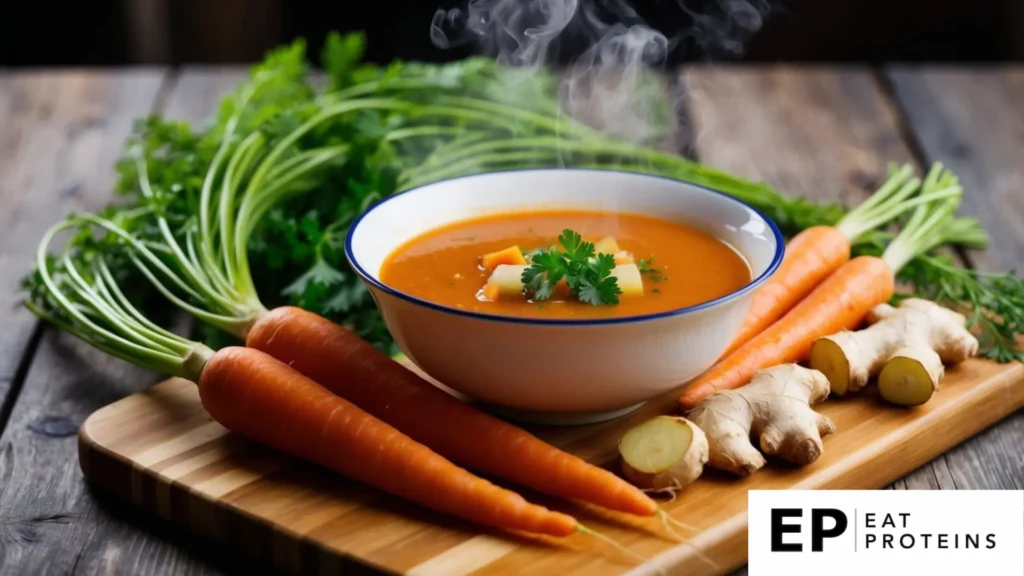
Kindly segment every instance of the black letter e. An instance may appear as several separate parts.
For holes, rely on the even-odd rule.
[[[793,543],[787,544],[782,541],[783,533],[799,533],[802,528],[798,525],[782,523],[784,518],[797,518],[802,517],[802,509],[772,509],[771,514],[771,552],[802,552],[802,544],[798,543]]]

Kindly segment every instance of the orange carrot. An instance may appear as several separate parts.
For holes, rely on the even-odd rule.
[[[937,165],[926,178],[918,204],[899,233],[880,258],[875,256],[859,256],[845,263],[789,312],[765,330],[739,347],[731,354],[687,386],[679,400],[685,410],[692,409],[702,400],[721,390],[737,388],[750,381],[758,370],[789,362],[799,362],[807,358],[815,339],[856,327],[873,307],[890,299],[895,291],[896,274],[907,262],[945,242],[942,229],[950,220],[964,193],[954,176]]]
[[[954,175],[937,168],[931,171],[923,186],[920,203],[880,258],[872,256],[860,256],[844,264],[780,319],[738,348],[688,386],[679,399],[684,409],[692,409],[702,400],[715,392],[738,388],[748,383],[757,371],[775,365],[800,361],[807,358],[814,341],[818,338],[856,327],[872,308],[889,300],[894,294],[896,273],[909,261],[945,242],[943,228],[951,219],[963,194]]]
[[[493,527],[559,536],[571,535],[577,528],[577,523],[572,517],[529,503],[520,496],[473,475],[319,385],[278,360],[251,348],[227,347],[209,356],[198,379],[200,397],[204,407],[214,419],[229,429],[260,442],[317,463],[342,474],[437,511]]]
[[[749,382],[756,371],[779,364],[799,361],[806,358],[815,339],[845,329],[854,329],[873,307],[888,300],[894,294],[894,273],[884,259],[871,256],[860,256],[849,261],[817,287],[802,301],[778,321],[730,354],[687,387],[680,399],[682,406],[688,410],[693,408],[702,400],[715,392],[738,388]]]
[[[37,255],[37,265],[42,269],[47,263],[46,244],[60,231],[89,222],[126,241],[142,255],[136,264],[167,298],[203,320],[248,340],[250,347],[261,349],[402,432],[459,464],[525,485],[552,495],[578,499],[613,509],[648,516],[659,510],[653,500],[617,476],[551,446],[515,426],[478,411],[427,382],[353,334],[325,319],[292,307],[267,312],[252,292],[222,292],[224,277],[215,285],[190,276],[178,277],[150,249],[112,221],[89,215],[69,219],[46,235]],[[152,349],[145,352],[146,367],[181,376],[179,364],[166,353],[190,345],[163,331],[137,311],[118,313],[112,327],[132,331],[129,338],[117,338],[106,331],[87,340],[95,346],[134,363],[141,359],[135,340],[154,338]],[[149,266],[160,266],[155,270],[181,288],[193,282],[200,292],[209,293],[204,310],[185,301],[165,285]],[[61,302],[63,310],[89,329],[66,326],[84,338],[97,329],[94,322],[79,311],[80,304]],[[99,298],[80,281],[70,286],[84,298]],[[107,290],[116,292],[112,276],[93,272],[92,276],[113,286]],[[34,311],[56,323],[63,320],[38,306]],[[103,314],[110,306],[109,297],[93,306]],[[56,281],[47,277],[56,295],[60,293]]]
[[[753,295],[748,312],[738,334],[722,355],[727,356],[781,317],[803,299],[821,282],[850,259],[850,240],[844,232],[838,228],[827,226],[815,226],[804,230],[793,237],[787,245],[784,259],[778,270]]]
[[[269,354],[442,455],[465,466],[556,496],[578,499],[612,509],[640,515],[654,515],[658,506],[639,490],[613,474],[547,444],[524,430],[477,410],[448,394],[396,362],[351,332],[315,314],[293,307],[281,307],[265,313],[249,331],[245,345]]]
[[[37,315],[97,348],[142,367],[163,371],[196,382],[203,406],[216,421],[239,434],[310,461],[436,511],[493,527],[559,536],[577,533],[594,534],[569,516],[526,502],[521,496],[476,477],[267,354],[251,348],[227,347],[217,352],[150,322],[124,295],[102,257],[61,259],[60,274],[53,274],[48,262],[48,244],[62,231],[79,228],[86,217],[73,216],[50,228],[43,237],[36,254],[42,297],[25,303]]]
[[[816,286],[850,259],[851,244],[864,234],[890,221],[914,206],[923,202],[926,198],[908,199],[921,183],[913,177],[911,166],[904,166],[893,174],[872,196],[846,215],[834,226],[816,226],[805,229],[793,237],[786,246],[786,253],[780,268],[753,295],[748,313],[738,334],[722,354],[723,359],[779,319],[812,291]],[[938,174],[934,169],[927,184],[933,183]]]
[[[518,246],[513,246],[496,252],[489,253],[482,256],[481,261],[482,266],[486,269],[492,270],[498,266],[503,264],[508,265],[525,265],[526,261],[524,256]]]

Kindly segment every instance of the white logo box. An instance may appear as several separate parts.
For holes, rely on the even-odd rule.
[[[1024,491],[999,491],[787,490],[770,491],[755,490],[748,492],[748,568],[750,576],[843,576],[879,576],[891,574],[930,576],[1024,575]],[[773,521],[776,539],[773,551]]]

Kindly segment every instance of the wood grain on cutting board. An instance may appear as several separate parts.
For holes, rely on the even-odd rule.
[[[675,519],[702,530],[697,534],[679,531],[690,540],[680,544],[655,520],[641,520],[523,492],[529,499],[574,514],[583,522],[649,559],[643,563],[582,534],[561,540],[491,531],[438,515],[236,436],[212,421],[202,408],[194,384],[174,378],[99,410],[81,426],[80,463],[89,481],[161,516],[296,574],[334,573],[343,568],[416,575],[581,574],[721,574],[745,563],[747,490],[754,489],[866,489],[882,487],[1024,405],[1024,365],[1001,365],[985,360],[971,360],[948,372],[940,392],[924,406],[906,410],[885,405],[872,393],[819,405],[819,409],[836,423],[838,432],[825,440],[823,457],[809,467],[797,468],[778,462],[744,480],[711,470],[665,507]],[[612,422],[576,428],[536,429],[537,435],[592,462],[613,466],[616,445],[624,429],[654,414],[671,410],[677,398],[674,393],[653,401],[636,413]]]

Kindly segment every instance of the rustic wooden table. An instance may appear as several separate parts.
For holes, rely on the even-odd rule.
[[[77,464],[76,427],[93,411],[136,390],[133,382],[156,382],[158,378],[87,348],[71,338],[45,328],[19,304],[18,280],[29,268],[43,229],[71,210],[94,210],[110,200],[114,162],[135,119],[154,111],[196,122],[206,119],[224,93],[246,75],[242,69],[187,69],[176,71],[155,68],[111,71],[0,71],[0,575],[253,573],[259,568],[88,490]],[[981,267],[1024,269],[1024,68],[818,68],[762,67],[686,70],[668,84],[680,100],[679,151],[726,170],[768,182],[791,193],[828,200],[857,201],[884,180],[887,161],[944,162],[958,174],[966,190],[963,212],[978,216],[992,234],[992,248],[984,254],[961,254],[967,263]],[[1018,413],[895,483],[893,489],[1024,489],[1024,414]]]

